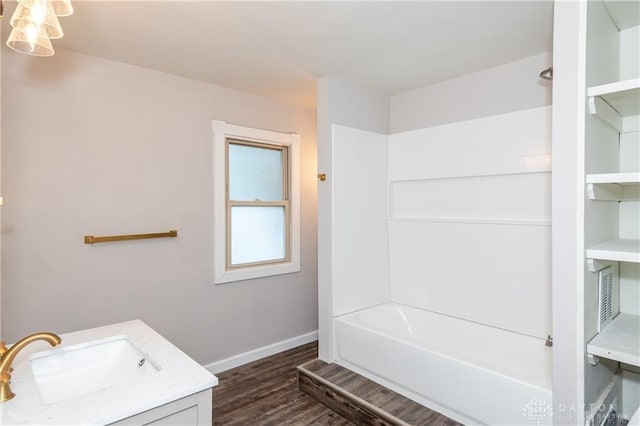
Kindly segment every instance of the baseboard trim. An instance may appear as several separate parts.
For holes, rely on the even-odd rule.
[[[285,351],[314,341],[318,340],[318,330],[298,336],[243,353],[238,354],[228,358],[205,365],[204,367],[213,374],[217,374],[236,367]]]

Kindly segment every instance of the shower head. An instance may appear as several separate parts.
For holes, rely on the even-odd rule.
[[[553,80],[553,68],[551,67],[548,68],[540,72],[539,77],[545,80]]]

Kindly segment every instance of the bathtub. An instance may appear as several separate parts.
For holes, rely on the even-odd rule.
[[[545,346],[544,340],[399,304],[389,303],[334,318],[334,354],[335,362],[464,424],[513,425],[536,425],[551,424],[551,381],[552,369],[551,348]]]

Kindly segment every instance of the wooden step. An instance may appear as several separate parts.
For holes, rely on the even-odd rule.
[[[374,382],[352,371],[333,363],[329,364],[317,359],[297,367],[299,390],[316,400],[348,420],[358,425],[404,426],[413,425],[429,425],[456,426],[460,424],[445,416],[421,405]]]

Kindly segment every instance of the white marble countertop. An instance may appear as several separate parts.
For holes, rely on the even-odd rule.
[[[11,387],[16,396],[12,399],[0,404],[0,425],[19,424],[33,424],[37,425],[52,424],[63,425],[80,424],[87,425],[108,424],[218,385],[217,378],[140,320],[135,320],[61,335],[62,343],[55,348],[61,348],[86,342],[118,335],[123,335],[159,367],[159,371],[130,383],[115,384],[103,389],[67,400],[47,405],[43,403],[30,365],[30,359],[33,354],[53,349],[48,343],[41,341],[34,342],[23,349],[14,360]]]

